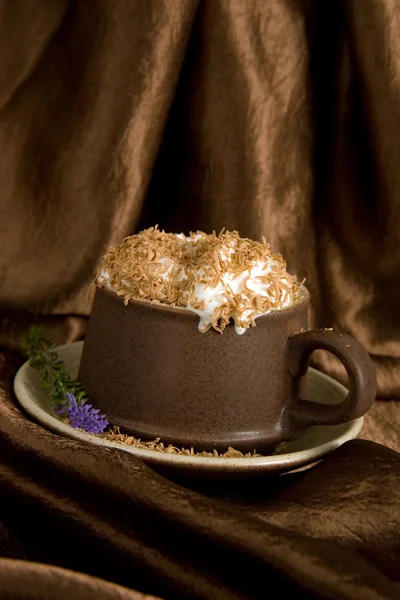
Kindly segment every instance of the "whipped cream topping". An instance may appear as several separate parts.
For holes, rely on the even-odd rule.
[[[183,308],[199,315],[199,331],[205,332],[212,327],[222,333],[227,324],[233,319],[236,333],[240,335],[254,325],[257,318],[274,310],[280,310],[289,306],[301,297],[301,288],[295,277],[286,272],[286,264],[280,255],[272,252],[265,240],[257,242],[239,236],[237,232],[222,231],[218,234],[192,233],[188,236],[181,234],[169,234],[154,227],[127,238],[121,244],[110,249],[104,258],[102,268],[96,280],[96,285],[108,288],[124,298],[125,304],[132,300],[143,300]]]

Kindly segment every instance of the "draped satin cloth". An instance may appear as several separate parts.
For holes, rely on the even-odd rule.
[[[400,2],[396,0],[339,0],[330,3],[314,0],[65,0],[0,0],[0,241],[0,346],[0,369],[0,598],[140,598],[142,593],[167,598],[265,598],[276,583],[280,593],[303,598],[400,598],[400,454],[399,430],[400,362],[400,225]],[[168,231],[235,229],[258,240],[263,234],[286,259],[290,271],[305,279],[313,297],[309,325],[340,328],[364,343],[377,367],[379,399],[368,415],[361,437],[383,444],[360,440],[348,443],[313,469],[290,476],[264,479],[238,490],[190,489],[171,482],[128,455],[60,438],[27,419],[12,397],[12,379],[21,361],[20,338],[32,322],[41,322],[57,344],[83,338],[91,303],[90,285],[100,258],[111,244],[155,222]],[[331,355],[315,355],[315,364],[343,381],[345,374]]]

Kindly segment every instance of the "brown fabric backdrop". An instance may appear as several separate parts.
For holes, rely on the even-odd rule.
[[[29,422],[16,407],[10,391],[13,376],[20,362],[20,337],[32,321],[42,321],[57,343],[82,338],[91,303],[89,288],[99,260],[109,245],[154,222],[170,231],[229,228],[258,239],[263,234],[287,260],[290,270],[306,280],[312,295],[311,325],[341,328],[361,340],[376,361],[380,399],[368,415],[363,436],[399,450],[400,342],[400,219],[400,2],[396,0],[149,0],[0,0],[0,288],[0,343],[4,351],[1,359],[0,472],[0,547],[4,556],[60,565],[164,597],[235,598],[265,597],[268,581],[279,581],[282,590],[304,598],[331,597],[367,598],[398,597],[400,525],[398,487],[400,456],[368,442],[351,442],[312,471],[291,478],[267,479],[256,489],[238,499],[233,492],[214,499],[209,489],[197,494],[167,482],[133,459],[62,439]],[[57,597],[57,580],[79,588],[82,581],[53,570],[42,576],[44,567],[0,561],[0,593],[5,597]],[[334,358],[322,354],[314,358],[318,366],[343,380],[344,374]],[[116,592],[88,580],[81,588],[99,585],[97,597],[138,597],[128,590]],[[34,578],[49,586],[43,594],[31,582]],[[22,588],[15,584],[15,573],[21,573]]]
[[[110,244],[155,221],[168,230],[231,228],[258,239],[263,235],[286,257],[291,271],[306,279],[313,296],[312,325],[339,327],[356,336],[369,349],[377,364],[380,396],[395,397],[400,393],[399,344],[399,235],[398,231],[400,82],[397,72],[399,61],[400,10],[397,0],[345,0],[327,4],[313,0],[146,0],[94,0],[87,2],[44,0],[37,6],[29,0],[1,0],[0,142],[3,152],[0,170],[1,212],[0,302],[2,308],[88,315],[91,306],[86,294],[100,257]]]

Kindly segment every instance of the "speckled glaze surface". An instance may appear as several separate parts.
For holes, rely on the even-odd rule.
[[[142,439],[160,438],[166,443],[199,449],[223,449],[229,446],[245,451],[255,449],[264,451],[280,441],[295,439],[311,424],[335,424],[357,418],[367,411],[375,397],[375,370],[366,351],[349,336],[333,331],[307,331],[308,292],[304,289],[304,299],[292,306],[257,319],[257,326],[239,337],[229,325],[223,335],[211,330],[206,333],[199,333],[197,316],[185,310],[144,302],[131,302],[126,306],[116,294],[104,289],[97,289],[82,356],[78,377],[94,404],[106,413],[111,422]],[[302,393],[301,378],[307,370],[309,357],[315,348],[325,348],[335,353],[344,363],[349,373],[350,391],[348,398],[338,406],[328,406],[300,400]]]

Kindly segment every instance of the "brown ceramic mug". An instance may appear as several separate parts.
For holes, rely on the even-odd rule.
[[[374,366],[365,349],[348,335],[332,330],[307,330],[309,294],[304,287],[302,299],[289,307],[258,318],[255,326],[239,336],[229,324],[222,335],[211,329],[205,333],[198,332],[198,316],[183,309],[139,301],[130,301],[127,306],[114,292],[97,288],[80,365],[79,378],[92,403],[105,412],[111,422],[137,437],[147,440],[159,437],[164,442],[199,450],[226,449],[229,445],[244,451],[256,449],[262,452],[280,441],[298,438],[307,426],[339,424],[360,417],[369,409],[375,398],[376,383]],[[327,349],[340,359],[347,370],[350,390],[346,399],[338,405],[317,404],[301,398],[301,378],[307,371],[310,356],[315,349]]]

